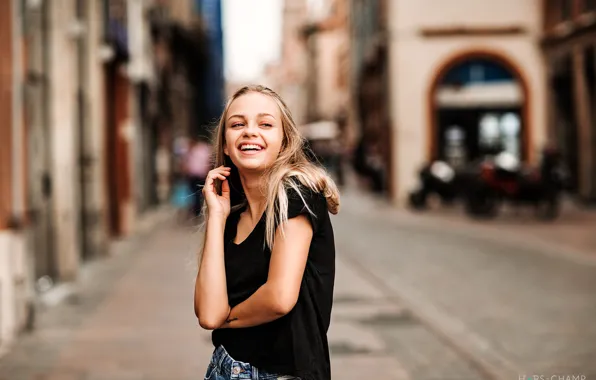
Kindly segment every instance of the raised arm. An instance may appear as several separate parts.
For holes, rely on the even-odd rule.
[[[217,328],[225,322],[230,310],[228,302],[224,258],[224,232],[226,220],[230,212],[230,195],[228,182],[226,178],[230,173],[229,168],[220,167],[209,171],[203,191],[208,209],[205,237],[205,242],[201,257],[195,285],[194,304],[195,313],[198,318],[200,326],[209,330]],[[215,179],[222,180],[222,195],[217,194],[214,185]]]
[[[267,282],[245,301],[232,308],[226,321],[220,328],[237,328],[254,326],[266,323],[282,317],[291,311],[296,304],[307,260],[309,249],[313,234],[313,228],[306,215],[300,215],[287,221],[284,225],[285,236],[281,232],[281,226],[277,228],[272,251]]]

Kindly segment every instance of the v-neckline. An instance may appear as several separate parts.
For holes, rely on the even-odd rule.
[[[236,244],[236,240],[238,233],[238,228],[241,216],[241,215],[245,210],[246,212],[246,206],[241,209],[239,213],[238,212],[237,221],[235,227],[234,235],[231,241],[233,245],[237,246],[241,246],[242,245],[251,238],[254,233],[259,226],[263,219],[265,215],[264,211],[258,221],[253,228],[249,233],[241,242],[237,243]]]

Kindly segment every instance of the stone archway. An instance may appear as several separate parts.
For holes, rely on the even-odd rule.
[[[510,60],[498,53],[476,50],[460,53],[446,60],[435,73],[428,95],[429,115],[428,153],[430,159],[442,159],[457,164],[471,161],[492,150],[504,149],[513,153],[523,160],[529,160],[530,133],[529,106],[531,100],[526,79],[519,68]]]

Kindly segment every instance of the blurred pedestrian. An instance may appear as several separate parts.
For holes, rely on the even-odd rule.
[[[199,136],[193,139],[192,144],[187,152],[184,163],[185,171],[190,192],[193,196],[192,207],[192,212],[195,217],[200,217],[202,205],[202,189],[205,183],[206,178],[209,171],[212,167],[212,147],[207,137],[203,136]]]
[[[381,194],[384,190],[385,165],[384,165],[380,151],[380,143],[374,135],[370,134],[363,134],[358,143],[353,156],[353,165],[356,172],[358,174],[369,182],[372,190],[376,193]]]
[[[223,380],[240,377],[254,379],[330,379],[330,360],[327,336],[331,313],[335,272],[335,252],[333,232],[329,212],[336,214],[339,208],[339,194],[335,184],[325,171],[308,160],[303,150],[303,141],[286,105],[275,92],[261,85],[239,89],[227,103],[216,132],[216,168],[210,171],[203,190],[206,208],[206,229],[195,288],[195,312],[202,327],[213,330],[212,339],[215,349],[205,378]]]

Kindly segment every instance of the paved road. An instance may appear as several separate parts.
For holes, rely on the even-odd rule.
[[[335,225],[338,234],[344,237],[339,243],[340,250],[389,293],[393,294],[438,333],[446,338],[497,378],[516,378],[520,375],[585,375],[589,379],[596,376],[596,266],[550,252],[541,244],[517,244],[509,241],[507,232],[497,236],[487,236],[485,231],[466,228],[462,231],[462,224],[451,225],[447,219],[439,225],[433,219],[423,220],[393,213],[380,205],[363,201],[357,202],[348,195],[341,218],[337,218]]]
[[[0,380],[167,380],[198,379],[203,375],[212,350],[209,334],[198,327],[192,311],[193,274],[192,267],[193,249],[191,232],[167,222],[152,232],[138,238],[120,250],[124,252],[88,265],[75,292],[60,304],[46,309],[40,313],[38,326],[34,332],[24,336],[11,352],[0,360]],[[356,380],[366,378],[380,378],[390,380],[422,379],[410,374],[403,364],[404,359],[425,369],[426,379],[447,379],[445,373],[456,371],[467,379],[480,378],[467,362],[432,334],[380,288],[359,274],[360,269],[341,259],[341,253],[337,264],[336,303],[329,335],[334,379]],[[438,362],[450,366],[449,371],[441,373]],[[438,359],[435,363],[429,362],[431,353]],[[397,356],[396,343],[403,346]]]
[[[539,249],[478,233],[468,228],[414,218],[347,193],[341,215],[334,218],[338,251],[337,282],[332,326],[329,332],[334,379],[445,380],[487,379],[491,378],[518,379],[519,375],[584,374],[596,379],[596,326],[596,267],[545,254]],[[0,380],[129,380],[134,379],[157,380],[198,379],[203,375],[211,349],[208,333],[198,328],[192,312],[192,235],[185,229],[167,224],[129,245],[125,253],[88,265],[77,292],[64,303],[42,312],[36,332],[24,337],[11,353],[0,360]]]

